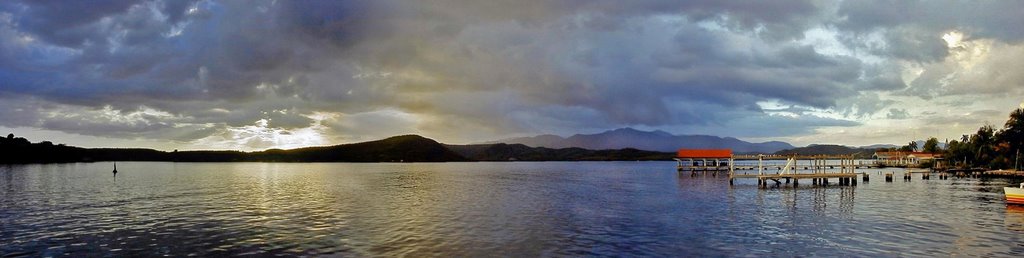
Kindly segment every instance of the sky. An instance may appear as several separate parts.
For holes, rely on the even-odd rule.
[[[1024,108],[1024,1],[866,1],[596,0],[528,1],[515,0],[337,1],[175,1],[99,0],[92,1],[12,0],[0,2],[0,132],[83,147],[143,147],[161,149],[230,149],[255,150],[357,142],[414,133],[448,143],[470,143],[541,134],[595,133],[625,127],[682,134],[727,136],[755,142],[777,140],[800,146],[811,144],[900,144],[929,137],[955,140],[988,123],[1000,129],[1013,109]]]

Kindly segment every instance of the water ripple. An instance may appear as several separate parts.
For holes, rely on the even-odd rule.
[[[109,163],[6,166],[0,172],[0,257],[73,256],[413,256],[417,257],[456,256],[836,256],[1011,256],[1024,252],[1024,210],[1004,206],[1001,187],[1013,181],[964,179],[864,183],[855,187],[781,187],[764,190],[746,181],[730,187],[725,177],[691,177],[674,172],[670,162],[544,162],[538,163],[360,164],[196,163],[122,163],[116,181],[107,170]]]

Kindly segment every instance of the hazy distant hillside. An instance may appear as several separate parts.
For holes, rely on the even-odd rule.
[[[861,146],[858,148],[865,149],[870,149],[874,150],[881,149],[886,148],[884,149],[893,148],[898,148],[899,146],[892,144],[873,144],[875,145]]]
[[[752,143],[729,137],[722,137],[703,135],[675,135],[662,131],[642,131],[630,128],[624,128],[595,134],[578,134],[565,138],[554,135],[543,135],[532,137],[515,138],[498,141],[505,143],[558,149],[575,147],[594,150],[634,148],[644,150],[667,152],[674,152],[680,148],[727,148],[739,153],[772,153],[780,150],[789,149],[795,147],[787,143],[775,141],[760,143]]]
[[[472,160],[483,161],[605,161],[640,160],[671,160],[674,156],[675,152],[659,152],[639,150],[630,148],[615,150],[591,150],[579,148],[566,148],[556,149],[541,147],[531,147],[521,144],[510,144],[498,143],[496,144],[458,145],[447,145],[448,148]]]
[[[918,151],[922,151],[923,148],[925,143],[926,143],[926,140],[916,140],[915,142],[917,143]],[[946,149],[946,143],[944,143],[941,139],[938,143],[937,147],[940,149]]]
[[[494,142],[490,142],[487,144],[497,143],[520,144],[536,147],[561,148],[566,148],[570,147],[563,144],[565,138],[560,136],[548,134],[543,134],[545,135],[541,135],[530,137],[525,137],[502,140]]]
[[[869,149],[873,150],[882,149],[899,148],[906,145],[906,144],[902,145],[888,144],[873,144],[875,145],[862,146],[859,148],[864,149]],[[922,149],[926,141],[927,140],[916,140],[917,145],[918,147],[918,151]],[[945,149],[946,147],[946,143],[940,141],[937,146],[941,149]]]
[[[870,158],[874,153],[875,149],[856,148],[838,145],[811,145],[809,146],[783,150],[773,153],[775,154],[788,155],[792,154],[801,155],[849,155],[853,154],[856,158],[865,159]]]

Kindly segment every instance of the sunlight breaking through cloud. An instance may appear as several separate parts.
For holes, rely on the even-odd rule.
[[[117,139],[158,139],[166,149],[187,147],[252,149],[343,143],[413,133],[448,142],[482,142],[513,136],[551,133],[565,135],[627,127],[659,129],[678,134],[712,134],[750,139],[791,141],[798,145],[825,141],[855,145],[901,141],[906,137],[874,133],[885,126],[931,128],[936,137],[961,135],[975,119],[944,115],[944,110],[985,112],[1015,108],[1024,89],[1024,73],[1017,64],[1024,56],[1024,16],[1004,11],[1021,9],[1017,2],[805,1],[592,1],[545,2],[444,0],[440,1],[168,1],[156,0],[47,3],[46,1],[0,1],[0,107],[18,111],[0,113],[0,126]],[[942,118],[964,127],[940,128],[926,123]],[[892,10],[922,10],[911,14]]]

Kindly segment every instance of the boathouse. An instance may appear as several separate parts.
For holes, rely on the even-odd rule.
[[[701,170],[708,171],[729,170],[729,167],[732,162],[732,153],[731,149],[679,149],[675,159],[678,163],[677,169],[682,170]]]

